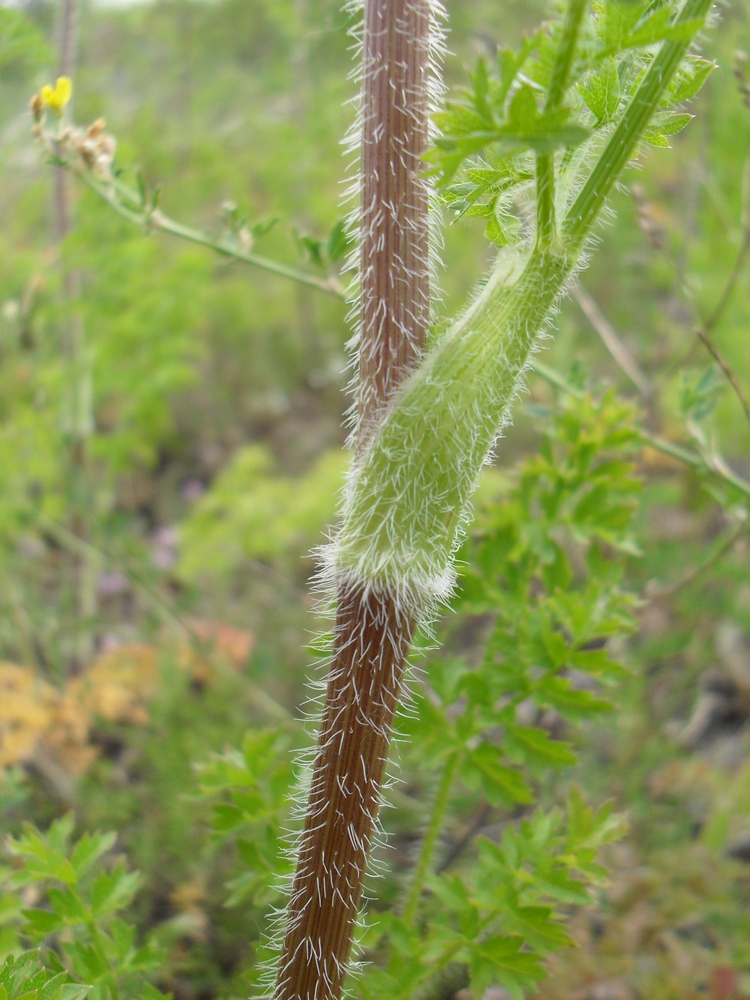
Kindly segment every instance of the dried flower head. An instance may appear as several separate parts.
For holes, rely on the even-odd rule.
[[[39,123],[43,118],[45,110],[45,104],[41,92],[37,92],[31,99],[29,103],[29,107],[32,113],[35,123]]]
[[[111,174],[111,168],[116,149],[116,139],[106,131],[106,121],[100,117],[90,125],[77,144],[77,149],[87,166],[91,168],[94,174],[103,180],[109,178]]]

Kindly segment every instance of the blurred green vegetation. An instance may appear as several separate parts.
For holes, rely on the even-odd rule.
[[[0,11],[0,660],[28,672],[0,674],[0,803],[3,831],[18,836],[26,819],[45,827],[72,810],[78,831],[111,830],[142,880],[128,914],[140,937],[164,949],[157,984],[180,1000],[246,996],[268,899],[241,877],[251,853],[217,827],[206,798],[217,794],[234,745],[263,760],[263,731],[276,726],[279,758],[303,739],[291,723],[304,699],[311,630],[310,549],[324,539],[345,465],[346,307],[337,300],[156,233],[143,235],[84,190],[69,186],[74,226],[62,242],[55,237],[53,173],[32,141],[27,99],[55,74],[56,3],[32,0]],[[641,598],[636,631],[615,649],[630,671],[616,689],[614,715],[576,728],[554,719],[582,756],[572,774],[541,784],[544,804],[563,803],[573,781],[597,804],[611,798],[631,823],[627,841],[607,848],[612,882],[571,920],[580,948],[554,960],[538,1000],[723,1000],[750,995],[750,545],[742,534],[694,580],[691,572],[719,551],[741,500],[730,489],[646,448],[637,457],[643,489],[622,584]],[[159,0],[123,6],[82,5],[75,76],[75,118],[85,124],[102,115],[119,142],[118,163],[161,192],[165,212],[219,233],[224,203],[232,202],[253,222],[280,219],[259,242],[261,251],[299,265],[306,234],[322,240],[340,218],[345,165],[339,144],[352,119],[349,40],[338,0]],[[617,365],[575,298],[564,304],[547,360],[577,385],[614,387],[637,404],[640,424],[674,442],[701,440],[750,477],[750,429],[736,395],[694,333],[715,307],[736,265],[737,282],[710,337],[746,395],[750,395],[750,276],[739,254],[750,215],[750,104],[741,49],[750,44],[750,5],[733,0],[704,49],[719,64],[694,106],[696,121],[664,149],[654,149],[613,199],[614,216],[581,282],[648,381],[642,394]],[[543,3],[450,0],[448,82],[461,82],[463,66],[537,23]],[[534,376],[476,504],[507,495],[519,460],[537,451],[560,400],[546,382]],[[454,311],[479,278],[488,257],[480,220],[445,230],[444,311]],[[389,819],[397,874],[414,847],[426,792],[418,750],[408,750]],[[477,831],[495,835],[510,813],[496,804],[457,801],[443,853],[458,857]],[[485,624],[480,614],[465,613],[439,627],[449,651],[471,658]],[[14,861],[6,854],[0,874],[0,949],[17,945],[18,899],[5,889]],[[135,644],[142,650],[135,672],[91,674],[93,664]],[[73,682],[89,675],[99,694],[81,709]],[[267,798],[275,802],[290,776],[278,763]],[[37,695],[18,693],[31,676]]]

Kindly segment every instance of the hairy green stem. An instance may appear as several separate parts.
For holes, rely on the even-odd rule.
[[[570,74],[573,66],[576,47],[582,21],[587,5],[587,0],[570,0],[563,32],[552,73],[545,103],[545,111],[555,111],[562,105],[568,85]]]
[[[413,924],[415,920],[427,876],[431,867],[440,832],[444,821],[449,802],[451,791],[459,763],[459,751],[452,751],[445,760],[439,783],[435,795],[428,825],[420,847],[419,854],[403,911],[403,919],[408,924]]]
[[[663,41],[644,78],[581,191],[567,214],[563,227],[565,245],[573,252],[580,250],[595,223],[616,180],[631,158],[662,97],[681,62],[690,48],[691,40]],[[682,24],[693,21],[702,22],[710,11],[714,0],[687,0],[675,23]]]
[[[523,367],[571,268],[566,257],[555,250],[536,250],[524,259],[511,252],[503,257],[482,293],[461,320],[446,334],[404,386],[402,395],[383,423],[376,440],[354,470],[353,487],[345,508],[341,530],[330,557],[339,571],[378,587],[397,587],[404,602],[421,604],[427,595],[442,596],[451,588],[450,564],[461,518],[480,469],[500,427],[506,418]]]
[[[542,249],[549,249],[555,242],[557,231],[555,197],[555,178],[554,155],[549,153],[537,156],[535,169],[536,185],[536,235],[537,245]]]

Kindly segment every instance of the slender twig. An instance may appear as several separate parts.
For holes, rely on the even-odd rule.
[[[750,483],[733,471],[720,455],[696,452],[639,428],[636,432],[641,442],[677,460],[702,472],[711,474],[725,481],[746,496],[750,497]],[[581,398],[586,394],[572,384],[559,372],[542,362],[537,357],[532,360],[532,367],[542,378],[576,398]]]
[[[72,170],[90,190],[109,205],[115,212],[128,221],[148,231],[159,230],[197,244],[210,248],[223,255],[338,297],[343,297],[343,290],[337,276],[319,277],[241,247],[227,238],[216,237],[204,231],[178,222],[156,208],[142,208],[130,207],[123,202],[125,197],[133,205],[137,205],[139,200],[135,191],[127,188],[121,182],[115,183],[99,180],[87,170],[76,167],[64,159],[58,161]]]
[[[635,360],[630,354],[613,327],[602,313],[593,297],[586,291],[580,283],[575,283],[571,289],[571,294],[582,310],[601,339],[608,351],[621,369],[636,386],[641,394],[645,397],[651,396],[653,390],[647,378],[641,370]]]
[[[453,843],[436,870],[438,875],[450,868],[461,855],[471,842],[480,829],[484,826],[492,811],[491,803],[483,802],[469,825],[457,840]]]
[[[450,795],[460,758],[458,751],[453,751],[446,758],[431,810],[429,822],[422,841],[417,861],[403,910],[403,919],[408,924],[413,924],[415,920],[427,876],[430,870],[450,799]]]
[[[698,565],[687,572],[678,580],[671,584],[660,587],[651,584],[646,587],[645,596],[652,600],[662,600],[668,598],[694,582],[715,565],[729,552],[748,527],[747,511],[742,511],[741,519],[731,532],[725,537],[713,553]]]
[[[722,371],[735,393],[743,409],[746,419],[750,425],[750,402],[746,396],[733,370],[716,346],[715,346],[704,328],[696,330],[696,335],[704,345],[719,367]]]
[[[742,237],[730,272],[717,302],[709,313],[705,314],[697,297],[690,286],[681,263],[670,254],[665,245],[661,246],[662,253],[673,268],[680,283],[683,293],[690,303],[700,323],[695,330],[695,337],[702,343],[723,373],[740,403],[748,423],[750,423],[750,401],[741,386],[733,370],[713,342],[711,334],[723,316],[739,280],[750,246],[750,155],[747,155],[743,169],[742,186],[741,224]],[[679,364],[669,369],[671,371],[682,366],[694,351],[695,342]]]
[[[710,333],[720,320],[732,295],[739,278],[747,253],[750,248],[750,232],[746,232],[740,247],[736,255],[733,266],[721,295],[714,308],[708,316],[702,321],[702,331],[706,334]]]

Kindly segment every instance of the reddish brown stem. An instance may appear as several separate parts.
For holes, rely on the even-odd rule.
[[[339,585],[334,648],[325,702],[275,994],[276,1000],[337,1000],[341,996],[375,823],[395,712],[400,700],[405,666],[415,627],[415,614],[400,610],[391,594],[370,592],[365,584]],[[357,449],[361,451],[388,401],[420,357],[429,319],[428,194],[421,176],[421,156],[427,144],[430,0],[365,0],[362,80],[360,318]]]
[[[380,412],[419,358],[429,321],[429,263],[428,188],[420,176],[421,156],[427,145],[428,101],[429,0],[366,0],[364,18],[361,159],[360,343],[358,382],[358,444],[362,446]]]
[[[59,16],[58,33],[58,75],[72,78],[74,69],[77,28],[77,0],[62,0]],[[55,170],[55,191],[54,198],[56,237],[62,241],[67,235],[71,226],[70,209],[69,180],[65,168],[58,166]],[[74,281],[71,273],[65,272],[67,298],[72,298],[74,293]]]
[[[289,922],[280,969],[277,997],[287,1000],[331,1000],[341,995],[375,822],[395,711],[398,706],[405,664],[413,633],[411,619],[401,617],[390,600],[353,591],[340,596],[333,666],[330,677],[289,914]]]

